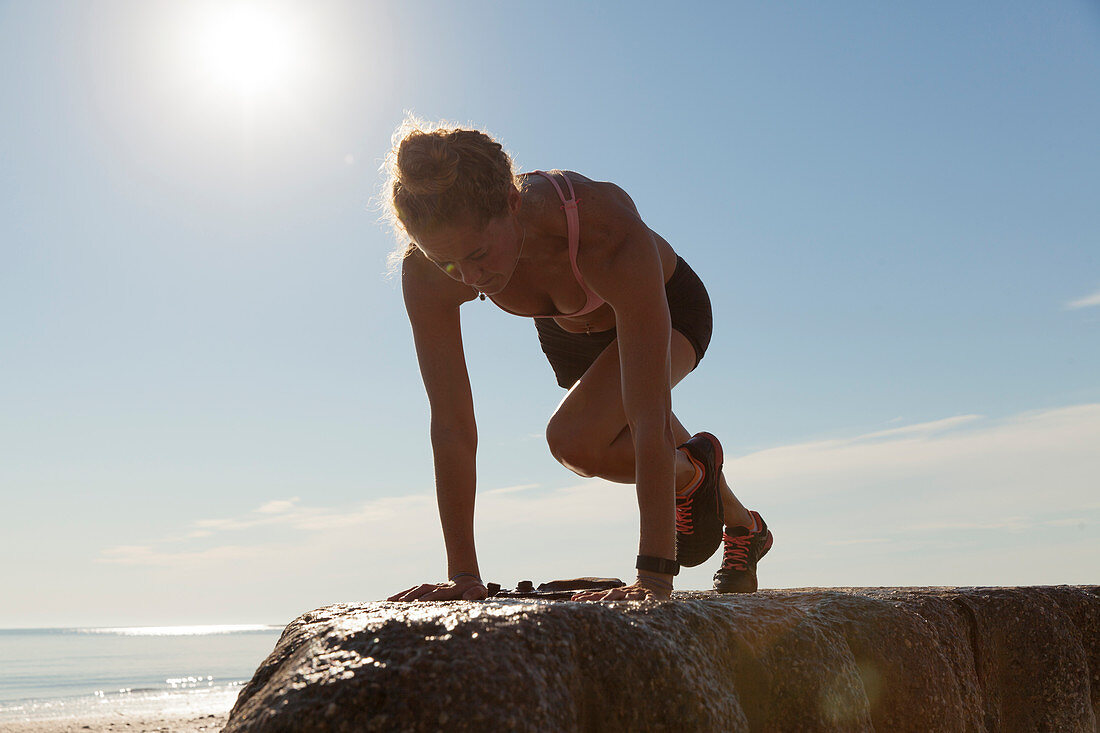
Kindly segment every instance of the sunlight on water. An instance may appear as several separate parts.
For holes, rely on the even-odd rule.
[[[214,677],[210,675],[197,677],[191,676],[185,677],[169,678],[164,681],[171,689],[183,689],[204,686],[210,687],[214,685]]]
[[[0,630],[0,731],[5,728],[4,721],[110,715],[165,714],[215,714],[228,712],[241,688],[276,643],[282,628],[260,624],[209,625]]]
[[[140,627],[97,628],[88,628],[76,629],[77,633],[96,634],[110,634],[126,636],[184,636],[237,633],[255,631],[269,631],[280,627],[251,624],[239,624],[237,625],[204,625],[182,626]]]
[[[4,721],[22,721],[65,718],[74,719],[151,715],[188,715],[223,714],[229,711],[235,701],[243,682],[235,682],[210,688],[184,692],[122,690],[118,692],[99,693],[95,695],[65,698],[24,700],[5,705],[0,704],[0,730]]]

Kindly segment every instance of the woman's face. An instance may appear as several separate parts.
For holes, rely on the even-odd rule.
[[[425,255],[449,276],[487,295],[497,294],[505,288],[516,268],[524,231],[510,211],[502,216],[491,219],[483,229],[472,223],[468,223],[439,227],[432,232],[418,237],[418,246]]]

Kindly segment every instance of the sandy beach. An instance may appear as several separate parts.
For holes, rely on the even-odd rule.
[[[229,713],[198,715],[132,715],[118,714],[107,716],[78,719],[69,718],[43,719],[28,721],[0,721],[0,733],[86,733],[90,731],[98,733],[191,733],[219,731],[225,726]]]

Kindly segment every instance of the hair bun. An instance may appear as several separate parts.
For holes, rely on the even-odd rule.
[[[402,141],[397,157],[398,182],[411,194],[420,196],[441,194],[453,186],[457,179],[460,160],[460,155],[445,137],[427,134],[412,134]]]
[[[386,159],[388,175],[385,185],[388,217],[402,241],[401,258],[416,248],[408,241],[443,226],[461,224],[482,228],[492,219],[508,213],[511,194],[522,190],[522,182],[517,180],[511,159],[500,143],[483,131],[426,123],[410,117],[395,132],[391,149]]]

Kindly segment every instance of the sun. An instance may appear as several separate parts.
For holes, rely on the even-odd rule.
[[[292,18],[278,13],[278,7],[272,4],[224,3],[209,8],[209,13],[197,24],[193,37],[193,62],[198,72],[206,79],[223,90],[247,97],[254,97],[277,91],[288,83],[302,58]]]

